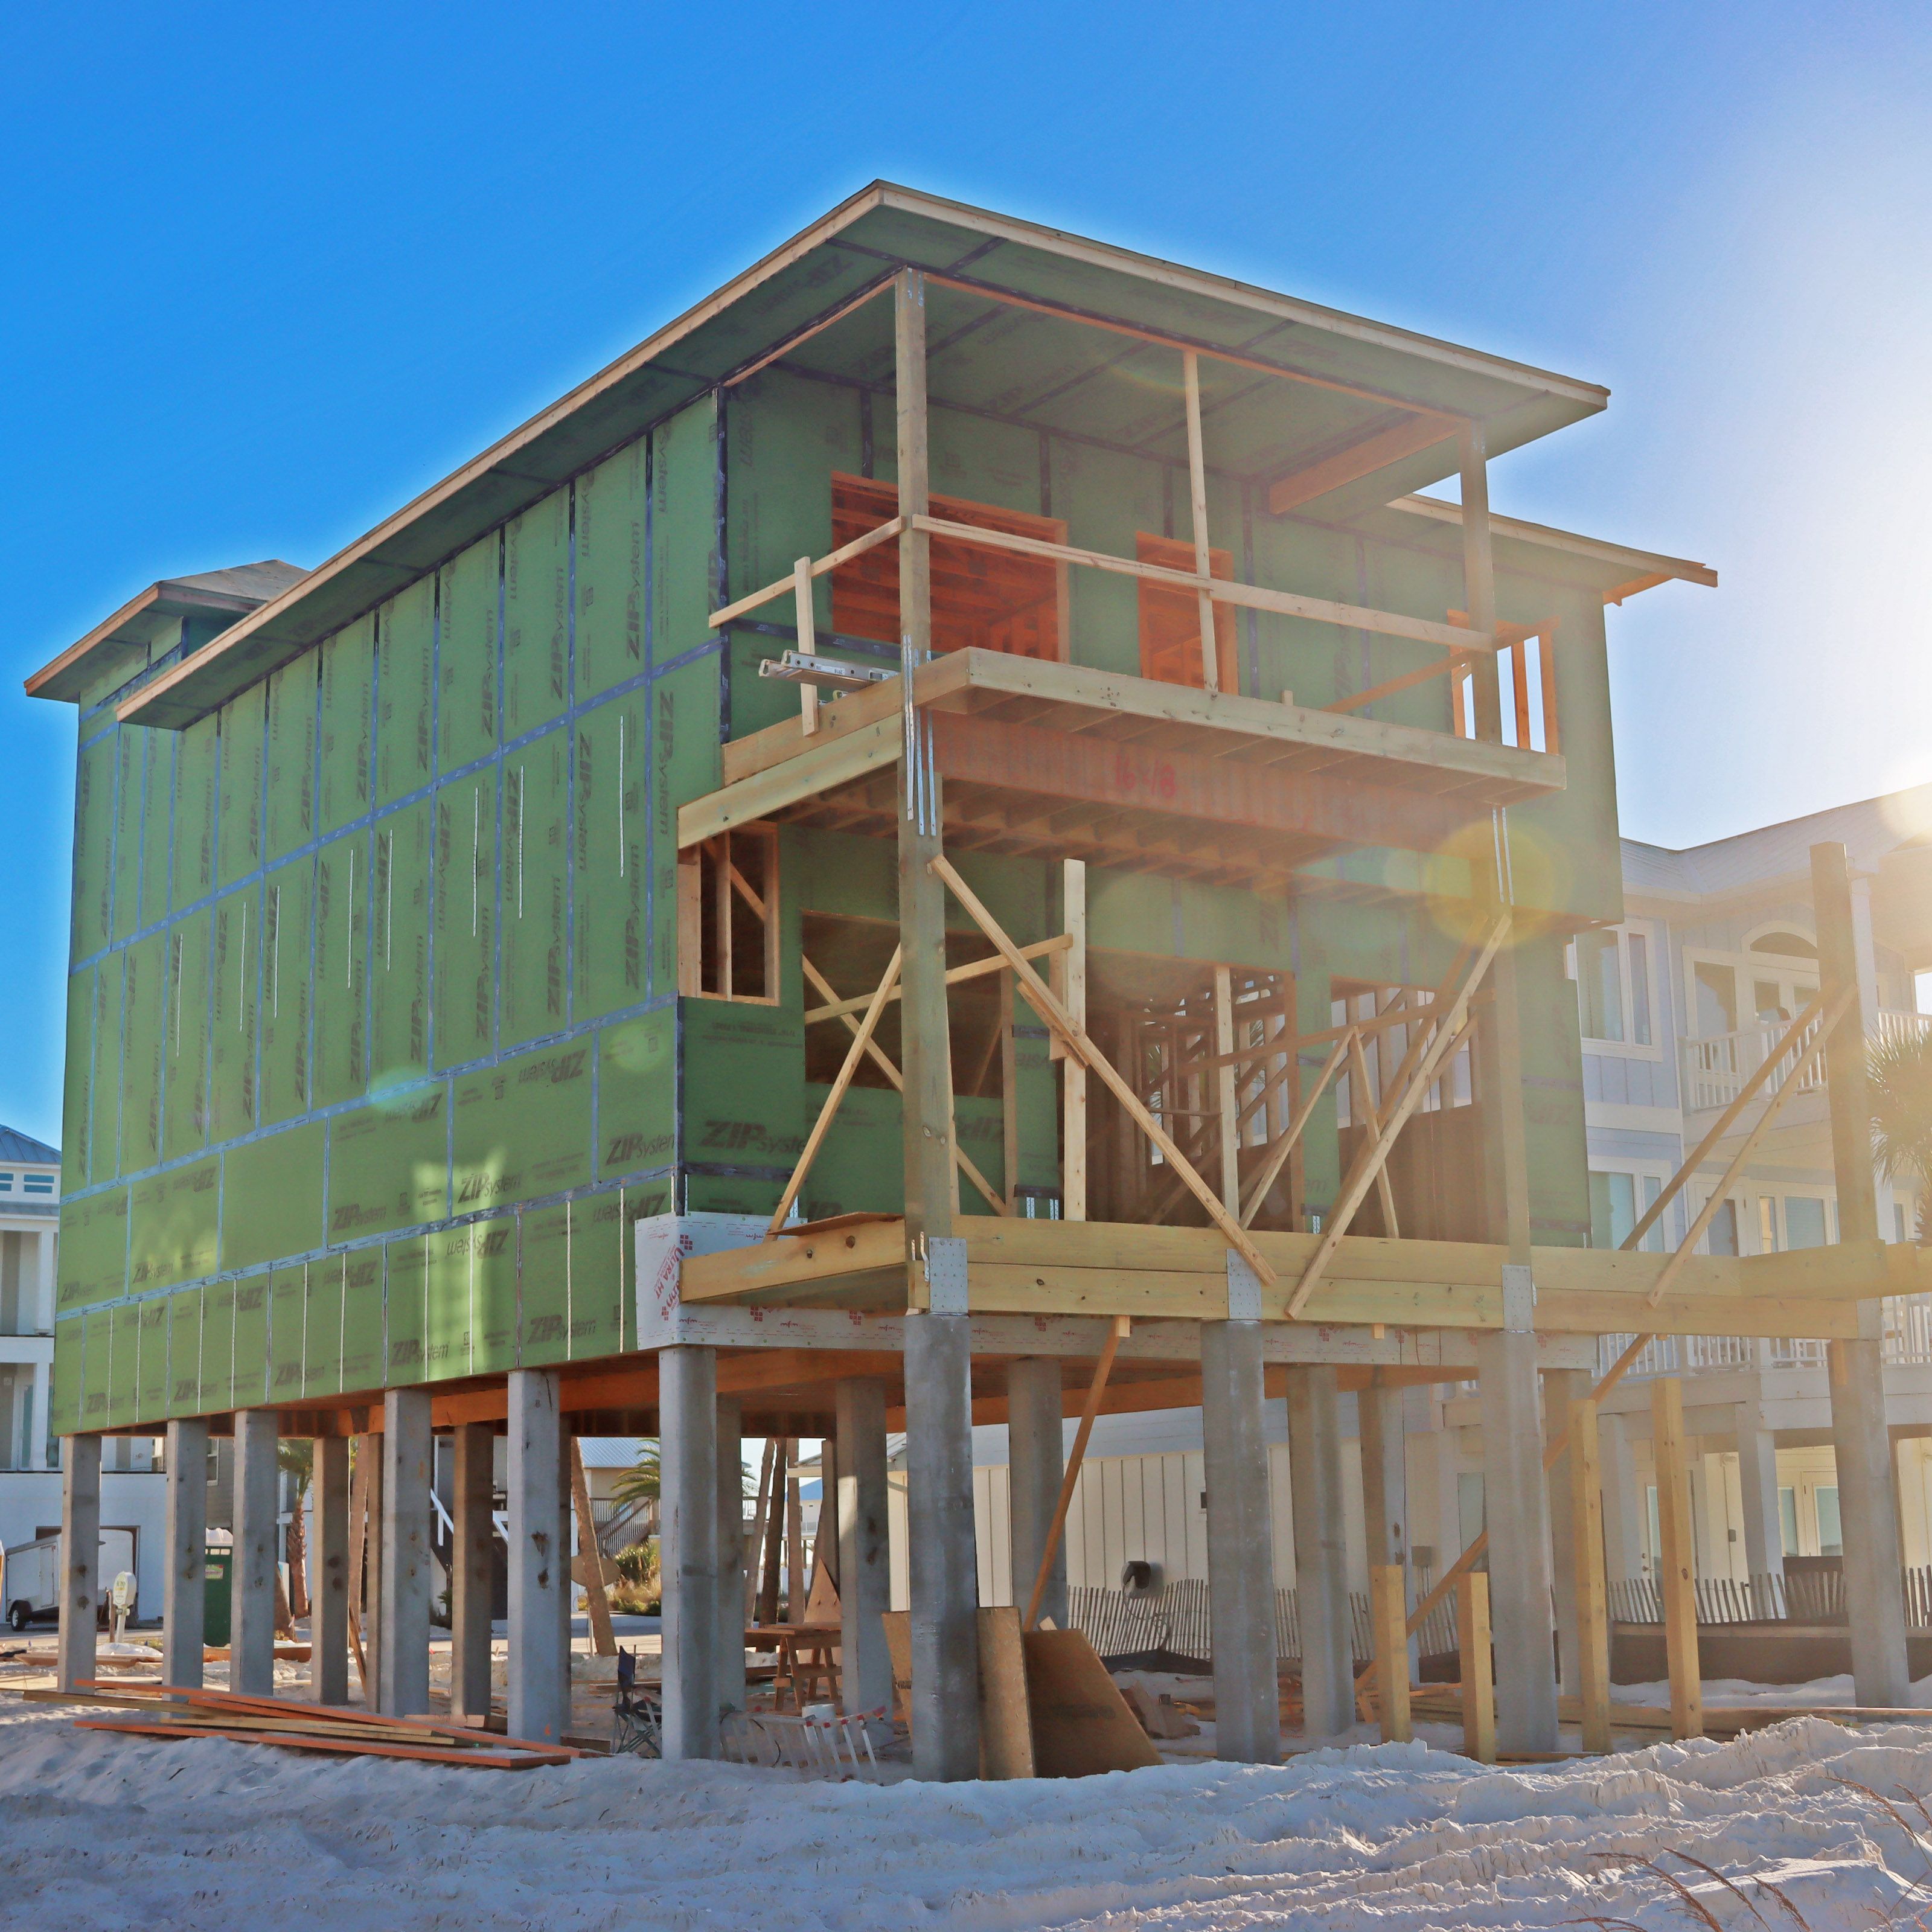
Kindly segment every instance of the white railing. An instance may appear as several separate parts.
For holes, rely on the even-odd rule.
[[[1788,1022],[1772,1022],[1754,1025],[1724,1034],[1679,1040],[1684,1106],[1686,1112],[1714,1111],[1728,1106],[1776,1047],[1788,1029]],[[1868,1036],[1874,1044],[1922,1037],[1932,1029],[1932,1016],[1881,1009],[1870,1017]],[[1785,1052],[1760,1093],[1768,1099],[1784,1085],[1817,1030],[1816,1022]],[[1822,1058],[1813,1063],[1801,1078],[1798,1092],[1821,1091],[1826,1084]]]
[[[1759,1024],[1720,1035],[1682,1039],[1680,1044],[1684,1109],[1691,1112],[1727,1107],[1776,1048],[1789,1028],[1786,1022]],[[1820,1024],[1815,1021],[1799,1040],[1786,1048],[1760,1093],[1768,1099],[1788,1081]],[[1822,1058],[1812,1062],[1801,1077],[1798,1093],[1821,1090],[1825,1083]]]
[[[1868,1030],[1874,1045],[1888,1045],[1924,1038],[1932,1029],[1932,1015],[1882,1010],[1874,1014]]]
[[[1932,1364],[1932,1295],[1888,1298],[1884,1304],[1883,1355],[1886,1362],[1910,1366]]]
[[[1826,1345],[1823,1340],[1725,1336],[1660,1336],[1652,1339],[1626,1375],[1628,1379],[1724,1372],[1755,1367],[1762,1370],[1823,1367],[1826,1360]],[[1891,1366],[1932,1365],[1932,1295],[1886,1298],[1884,1303],[1882,1359]],[[1598,1338],[1598,1375],[1604,1374],[1636,1338],[1633,1334],[1605,1335]]]

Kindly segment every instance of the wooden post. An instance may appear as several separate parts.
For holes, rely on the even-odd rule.
[[[1352,1082],[1352,1112],[1365,1128],[1370,1144],[1380,1139],[1382,1125],[1376,1104],[1372,1095],[1366,1058],[1359,1032],[1352,1032],[1348,1037]],[[1391,1183],[1385,1161],[1376,1171],[1376,1179],[1383,1220],[1382,1234],[1388,1239],[1400,1238],[1400,1227]]]
[[[787,1472],[795,1458],[794,1443],[788,1438],[774,1438],[770,1507],[766,1525],[763,1568],[755,1620],[768,1626],[777,1623],[778,1615],[789,1490]]]
[[[1704,1734],[1689,1475],[1683,1421],[1681,1382],[1675,1377],[1660,1377],[1652,1382],[1653,1448],[1655,1455],[1660,1544],[1659,1562],[1663,1613],[1670,1688],[1672,1736],[1680,1740]]]
[[[1456,1582],[1457,1616],[1465,1755],[1480,1762],[1495,1762],[1496,1742],[1493,1671],[1487,1574],[1472,1569],[1462,1574]]]
[[[1220,1198],[1201,1176],[1129,1084],[1100,1052],[1084,1028],[1075,1024],[1006,933],[943,854],[931,862],[934,875],[941,879],[1012,970],[1033,1005],[1074,1054],[1083,1060],[1161,1153],[1173,1174],[1201,1202],[1210,1220],[1252,1268],[1265,1287],[1274,1285],[1276,1272]]]
[[[1288,1087],[1292,1108],[1289,1124],[1251,1186],[1240,1217],[1243,1226],[1250,1226],[1285,1164],[1293,1171],[1304,1131],[1316,1104],[1343,1063],[1354,1034],[1351,1029],[1336,1041],[1312,1090],[1303,1096],[1299,1078],[1298,1043],[1290,1046],[1291,1065]],[[1291,1191],[1295,1200],[1300,1198],[1300,1184],[1291,1179]]]
[[[788,1441],[788,1454],[785,1472],[786,1516],[785,1536],[785,1622],[796,1624],[803,1622],[806,1605],[806,1562],[802,1514],[801,1480],[795,1472],[796,1462],[802,1445],[797,1438]]]
[[[929,538],[913,524],[928,508],[925,282],[917,271],[906,270],[896,281],[895,326],[899,512],[907,522],[900,539],[900,621],[906,742],[898,767],[901,804],[898,840],[905,1222],[910,1306],[925,1305],[922,1258],[927,1239],[952,1235],[955,1197],[952,1108],[946,982],[944,891],[931,866],[941,850],[942,802],[928,722],[912,704],[911,678],[932,655]]]
[[[1116,1316],[1095,1369],[1072,1448],[1064,1468],[1054,1512],[1043,1546],[1040,1562],[1022,1622],[1026,1629],[1034,1628],[1064,1527],[1095,1418],[1105,1390],[1120,1340],[1124,1339],[1130,1324],[1128,1316]]]
[[[1395,1564],[1372,1565],[1370,1574],[1376,1684],[1382,1741],[1406,1742],[1412,1738],[1406,1593],[1403,1566]]]
[[[1291,1319],[1297,1316],[1338,1248],[1354,1215],[1402,1128],[1456,1048],[1468,1024],[1468,1006],[1474,992],[1510,934],[1510,920],[1505,913],[1498,918],[1454,998],[1444,1011],[1441,999],[1426,1012],[1433,1025],[1424,1048],[1424,1032],[1420,1028],[1403,1065],[1414,1064],[1383,1123],[1380,1135],[1356,1161],[1333,1209],[1320,1242],[1304,1268],[1286,1311]]]
[[[1905,1628],[1896,1454],[1888,1426],[1882,1349],[1882,1303],[1876,1293],[1858,1304],[1858,1334],[1828,1343],[1832,1425],[1843,1531],[1844,1579],[1856,1700],[1861,1706],[1895,1706],[1911,1701]],[[1848,856],[1842,844],[1822,842],[1810,848],[1822,992],[1844,1010],[1822,1028],[1840,1242],[1874,1244],[1878,1238],[1864,997],[1870,970],[1862,964]]]
[[[794,576],[795,616],[798,652],[807,657],[815,654],[815,632],[811,558],[808,556],[795,560]],[[817,734],[819,724],[819,695],[817,686],[808,681],[801,686],[802,735],[808,736]]]
[[[745,1620],[748,1624],[758,1620],[757,1609],[761,1592],[763,1569],[767,1539],[769,1517],[772,1500],[774,1466],[776,1460],[777,1438],[767,1437],[762,1454],[751,1544],[753,1561],[748,1565],[745,1595]]]
[[[347,1592],[350,1642],[364,1702],[374,1708],[375,1693],[363,1636],[363,1586],[368,1540],[369,1484],[374,1454],[374,1437],[366,1433],[356,1437],[350,1502],[350,1549]]]
[[[573,1433],[570,1445],[570,1478],[580,1550],[585,1564],[586,1604],[596,1655],[614,1658],[617,1653],[603,1567],[603,1557],[598,1542],[580,1442]]]
[[[1240,1132],[1237,1096],[1237,1070],[1231,1057],[1234,1051],[1234,1030],[1231,969],[1225,965],[1216,965],[1214,974],[1216,1054],[1221,1064],[1215,1069],[1220,1143],[1220,1174],[1222,1198],[1230,1212],[1238,1216],[1241,1210],[1239,1167]]]
[[[1184,385],[1196,575],[1204,580],[1212,576],[1210,548],[1208,532],[1204,458],[1200,404],[1198,355],[1192,350],[1183,352]],[[1197,592],[1204,690],[1211,694],[1219,691],[1219,670],[1214,596],[1203,588]]]
[[[1009,1215],[1016,1211],[1018,1179],[1018,1108],[1016,1026],[1017,1014],[1013,979],[1010,970],[1002,969],[998,978],[998,1001],[1004,1173],[1003,1197]]]
[[[1496,620],[1495,578],[1486,472],[1486,434],[1481,422],[1466,424],[1460,438],[1464,601],[1468,626],[1487,646],[1493,642]],[[1502,736],[1499,671],[1495,651],[1485,648],[1472,654],[1478,738],[1499,742]]]
[[[1570,1403],[1568,1424],[1573,1552],[1575,1573],[1582,1748],[1587,1752],[1610,1750],[1609,1623],[1605,1580],[1598,1406],[1594,1398],[1586,1396]]]
[[[1076,1054],[1067,1053],[1062,1066],[1063,1135],[1061,1186],[1063,1219],[1083,1221],[1088,1218],[1088,1067]],[[1070,1019],[1083,1030],[1087,1025],[1087,941],[1086,867],[1084,861],[1069,860],[1062,863],[1064,928],[1071,942],[1063,957],[1064,1003]],[[1011,987],[1011,972],[1003,976]]]

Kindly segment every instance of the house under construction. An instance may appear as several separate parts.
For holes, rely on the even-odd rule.
[[[1203,1410],[1218,1749],[1240,1760],[1279,1749],[1264,1403],[1287,1396],[1307,1728],[1352,1721],[1337,1391],[1361,1390],[1365,1433],[1410,1382],[1478,1381],[1483,1411],[1501,1745],[1554,1748],[1551,1513],[1540,1376],[1592,1365],[1600,1333],[1828,1336],[1861,1701],[1903,1702],[1904,1654],[1874,1298],[1921,1285],[1916,1252],[1879,1244],[1859,1102],[1862,1030],[1841,856],[1819,850],[1822,1028],[1838,1147],[1840,1244],[1762,1257],[1592,1250],[1579,1023],[1564,945],[1622,916],[1604,609],[1702,566],[1490,515],[1487,460],[1601,410],[1597,386],[922,194],[874,184],[310,573],[268,565],[155,586],[28,680],[80,716],[54,1426],[67,1439],[68,1676],[87,1674],[101,1436],[169,1434],[168,1678],[200,1682],[200,1447],[232,1431],[237,1466],[236,1688],[271,1689],[277,1435],[316,1438],[316,1695],[343,1699],[352,1610],[373,1642],[382,1708],[428,1708],[432,1432],[455,1432],[454,1700],[488,1710],[490,1438],[509,1437],[510,1730],[554,1738],[566,1717],[569,1432],[658,1436],[663,1457],[666,1754],[707,1756],[744,1685],[737,1468],[744,1435],[829,1438],[847,1708],[888,1703],[886,1431],[907,1433],[913,1745],[924,1774],[975,1776],[980,1760],[970,1427],[1009,1425],[1016,1599],[1064,1622],[1062,1417],[1094,1407]],[[380,1558],[350,1603],[349,1438],[380,1438],[358,1484]],[[1594,1409],[1571,1424],[1584,1492]]]

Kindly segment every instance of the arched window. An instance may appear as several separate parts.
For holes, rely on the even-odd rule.
[[[1786,926],[1773,926],[1754,934],[1748,940],[1748,950],[1753,952],[1796,958],[1815,959],[1819,956],[1814,940]]]

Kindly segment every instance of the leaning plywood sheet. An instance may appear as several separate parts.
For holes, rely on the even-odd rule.
[[[990,1779],[1029,1778],[1036,1774],[1021,1616],[1016,1606],[981,1607],[977,1614],[980,1655],[981,1776]]]
[[[1024,1633],[1024,1643],[1035,1769],[1041,1777],[1082,1777],[1158,1765],[1160,1756],[1084,1634],[1077,1630],[1034,1630]]]

